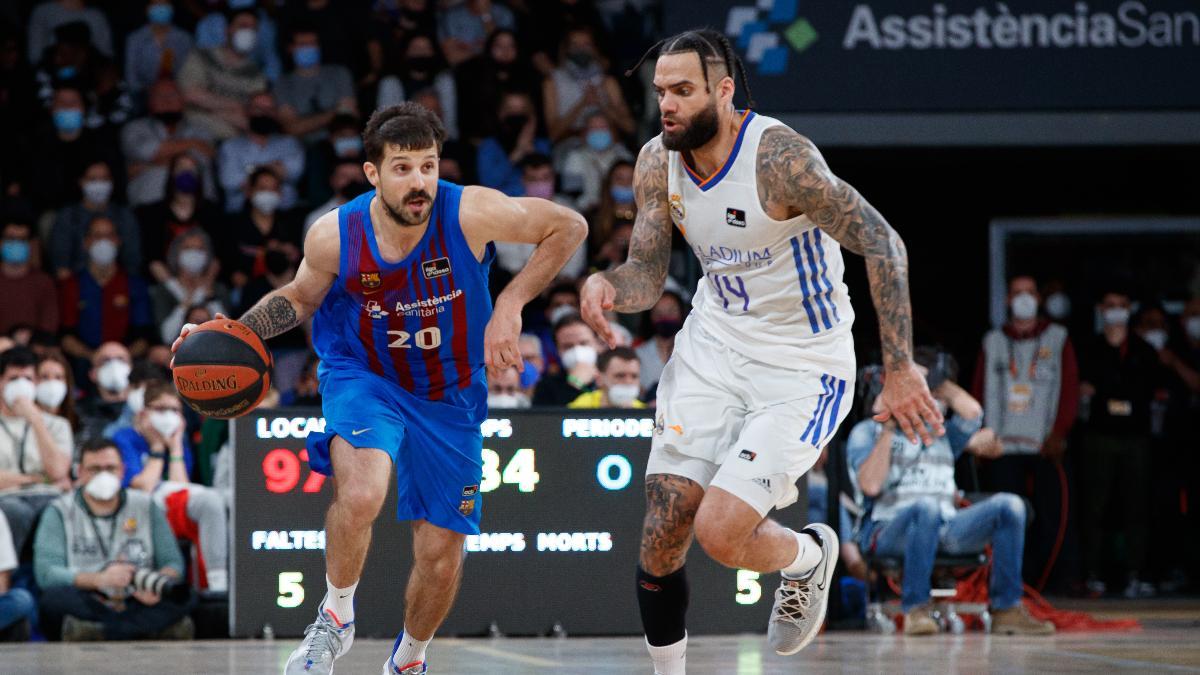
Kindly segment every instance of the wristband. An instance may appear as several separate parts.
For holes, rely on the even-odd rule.
[[[167,458],[166,453],[161,451],[157,452],[151,451],[148,456],[152,459],[158,459],[163,460]]]

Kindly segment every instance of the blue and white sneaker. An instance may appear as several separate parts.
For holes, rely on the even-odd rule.
[[[382,675],[423,675],[427,673],[427,665],[425,661],[415,661],[400,667],[395,666],[392,661],[392,656],[394,656],[404,635],[402,631],[394,643],[393,648],[388,659],[383,666]]]
[[[323,608],[319,611],[317,620],[305,629],[305,636],[300,645],[290,656],[284,671],[284,675],[330,675],[333,671],[333,664],[336,659],[350,649],[354,636],[354,621],[340,625]]]

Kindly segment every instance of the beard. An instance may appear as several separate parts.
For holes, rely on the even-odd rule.
[[[410,191],[403,199],[398,207],[391,204],[380,193],[380,202],[386,212],[394,222],[402,227],[415,227],[424,224],[430,216],[434,200],[428,193],[422,190]],[[414,214],[406,205],[416,199],[424,199],[426,204],[419,214]]]
[[[719,125],[716,103],[712,102],[709,106],[696,113],[689,121],[675,120],[684,129],[670,133],[664,130],[662,136],[662,141],[665,148],[671,151],[689,151],[694,150],[706,144],[716,135]]]

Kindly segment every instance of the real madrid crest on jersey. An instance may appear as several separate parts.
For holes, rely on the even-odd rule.
[[[672,193],[669,197],[669,207],[672,218],[677,224],[681,224],[684,219],[686,214],[681,195]]]

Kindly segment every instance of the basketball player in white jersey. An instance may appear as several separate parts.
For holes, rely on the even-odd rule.
[[[659,675],[679,675],[685,670],[687,588],[683,563],[694,535],[709,556],[728,567],[783,574],[768,626],[768,641],[779,654],[795,654],[815,637],[823,622],[828,588],[837,559],[838,537],[826,524],[813,524],[796,533],[766,517],[797,499],[796,480],[809,470],[850,409],[856,370],[851,330],[854,315],[843,280],[842,248],[865,257],[880,328],[886,374],[880,423],[892,419],[911,440],[943,433],[942,417],[913,361],[906,250],[898,234],[855,190],[832,174],[813,143],[773,118],[733,108],[736,72],[745,83],[744,70],[723,34],[700,29],[659,42],[654,80],[664,132],[643,146],[636,164],[634,186],[639,208],[626,264],[591,276],[582,288],[582,315],[610,345],[615,340],[603,311],[635,312],[648,309],[662,295],[674,225],[679,229],[704,268],[693,306],[659,383],[657,423],[647,470],[647,506],[636,587],[649,650]]]

